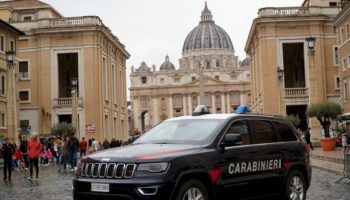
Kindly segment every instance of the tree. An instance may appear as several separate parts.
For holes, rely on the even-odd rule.
[[[282,117],[284,118],[289,122],[295,126],[297,128],[299,128],[300,122],[301,121],[297,115],[287,115]]]
[[[329,129],[331,122],[330,120],[333,118],[337,117],[338,115],[342,114],[343,110],[342,106],[340,104],[332,102],[321,102],[323,103],[319,103],[311,105],[307,110],[307,116],[310,117],[316,117],[320,123],[323,128],[325,133],[325,137],[330,137],[329,130]]]
[[[76,128],[71,125],[73,124],[69,124],[65,122],[61,123],[55,125],[51,128],[51,132],[53,135],[60,136],[71,136],[75,134],[76,130]]]

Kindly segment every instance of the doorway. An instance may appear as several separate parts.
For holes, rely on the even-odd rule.
[[[303,131],[304,131],[308,128],[308,124],[306,115],[307,105],[294,105],[292,106],[286,106],[286,111],[287,115],[293,115],[299,117],[300,121],[300,123],[298,127],[295,128],[299,128]]]

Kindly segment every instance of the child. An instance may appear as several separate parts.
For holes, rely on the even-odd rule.
[[[14,153],[15,161],[17,165],[16,168],[17,172],[19,170],[21,166],[21,162],[22,158],[21,157],[21,153],[19,148],[16,148],[16,149]]]
[[[49,160],[52,160],[53,158],[52,152],[51,152],[50,148],[46,148],[45,161],[46,166],[50,165],[49,164]]]
[[[45,149],[42,149],[40,153],[40,166],[44,166],[45,162]]]

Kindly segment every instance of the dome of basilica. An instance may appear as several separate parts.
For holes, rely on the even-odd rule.
[[[234,51],[234,48],[231,40],[229,36],[224,29],[215,24],[212,18],[212,15],[206,4],[201,16],[201,20],[198,26],[193,29],[188,35],[184,43],[183,48],[183,53],[187,51],[199,49],[228,49]]]
[[[174,64],[170,62],[168,54],[165,59],[165,63],[164,61],[163,63],[160,67],[160,70],[175,70]]]

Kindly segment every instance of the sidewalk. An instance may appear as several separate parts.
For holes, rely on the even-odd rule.
[[[337,147],[335,151],[323,151],[321,147],[315,147],[313,151],[312,150],[310,158],[311,162],[311,167],[316,168],[323,170],[334,173],[338,175],[343,175],[344,165],[344,155],[343,148],[341,147]]]

